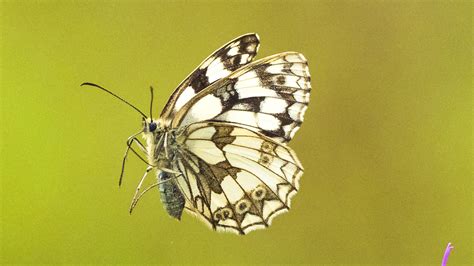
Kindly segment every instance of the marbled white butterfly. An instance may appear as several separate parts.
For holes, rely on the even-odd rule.
[[[150,117],[128,102],[101,86],[91,83],[82,84],[96,87],[109,93],[137,110],[143,117],[142,130],[128,138],[119,184],[122,179],[125,161],[130,150],[149,166],[138,184],[130,209],[130,213],[142,195],[152,188],[158,187],[163,205],[170,216],[180,219],[184,209],[200,217],[215,230],[245,234],[255,229],[268,227],[275,216],[289,210],[291,197],[297,192],[299,179],[303,173],[303,168],[295,154],[287,145],[301,125],[308,104],[311,87],[309,70],[305,56],[296,52],[284,52],[253,61],[259,47],[258,34],[246,34],[231,41],[204,60],[174,91],[158,119],[152,119],[153,87],[151,91]],[[142,185],[148,173],[154,169],[157,173],[157,182],[142,191]],[[137,138],[140,134],[146,141],[145,145]],[[133,143],[139,148],[140,153],[133,148]],[[147,159],[141,157],[140,152],[146,155]]]

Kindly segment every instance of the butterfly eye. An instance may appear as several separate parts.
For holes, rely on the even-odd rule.
[[[149,131],[152,132],[156,130],[157,126],[155,122],[151,122],[149,125]]]

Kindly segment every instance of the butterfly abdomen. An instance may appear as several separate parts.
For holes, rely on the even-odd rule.
[[[168,181],[164,183],[163,181],[173,178],[173,174],[166,173],[161,171],[158,175],[159,182],[163,182],[159,186],[160,193],[160,197],[165,209],[169,215],[179,220],[180,220],[185,204],[185,200],[179,188],[173,180]]]

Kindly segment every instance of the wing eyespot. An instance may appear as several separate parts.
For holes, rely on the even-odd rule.
[[[247,212],[250,208],[251,204],[247,199],[243,199],[236,203],[236,212],[239,214],[243,214]]]
[[[252,195],[251,193],[253,199],[259,201],[265,198],[266,194],[266,190],[263,187],[259,186],[252,191]]]
[[[217,221],[224,221],[233,217],[233,213],[231,209],[227,207],[219,209],[215,212],[214,213],[214,219]]]

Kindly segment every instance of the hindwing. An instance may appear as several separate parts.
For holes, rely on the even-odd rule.
[[[184,79],[170,97],[162,112],[161,116],[164,121],[169,121],[180,108],[201,91],[216,81],[225,77],[242,66],[250,62],[256,55],[259,45],[259,39],[257,34],[251,33],[239,37],[231,41],[216,51],[207,58],[185,79]]]
[[[231,231],[241,234],[245,234],[253,230],[268,227],[275,216],[288,210],[290,206],[291,197],[297,192],[299,179],[303,173],[303,169],[295,154],[290,148],[275,141],[261,134],[231,123],[211,122],[193,124],[187,127],[181,137],[181,147],[177,154],[177,168],[184,175],[181,179],[183,192],[188,200],[186,208],[204,219],[213,229]]]
[[[304,114],[307,108],[311,88],[309,71],[306,59],[302,54],[294,52],[286,52],[264,58],[253,62],[235,71],[225,78],[216,82],[188,101],[176,115],[172,123],[173,128],[204,121],[214,121],[231,122],[261,133],[281,142],[287,142],[291,140],[303,121]]]

